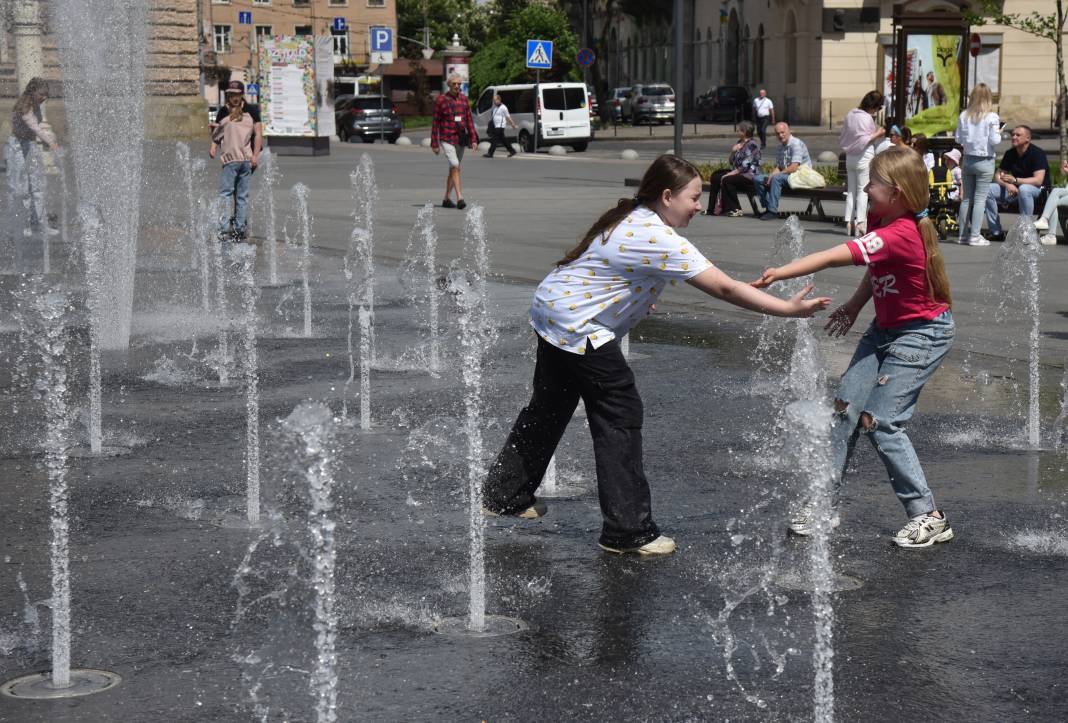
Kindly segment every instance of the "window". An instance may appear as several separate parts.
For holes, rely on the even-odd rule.
[[[367,0],[367,7],[385,7],[386,3],[385,0]]]
[[[788,83],[796,83],[798,78],[798,69],[797,71],[798,60],[797,27],[796,18],[793,12],[789,11],[787,15],[785,27],[786,43],[785,58]]]
[[[574,87],[566,88],[544,89],[542,93],[545,110],[574,110],[586,107],[586,91],[582,88]]]
[[[294,34],[300,36],[313,35],[312,26],[308,25],[299,25],[294,28]]]
[[[310,7],[310,0],[293,0],[294,7]]]
[[[329,0],[328,5],[331,6],[348,6],[348,0]]]
[[[476,112],[480,114],[488,111],[492,105],[493,93],[493,88],[487,88],[478,99],[476,108]]]
[[[333,53],[336,58],[344,58],[349,56],[349,37],[347,31],[332,31],[333,49]]]
[[[231,52],[232,42],[232,26],[228,24],[218,24],[213,26],[214,51],[218,53],[227,53]]]
[[[255,6],[267,6],[271,4],[271,0],[253,0],[252,4]]]
[[[269,25],[257,25],[255,28],[255,33],[257,44],[267,39],[270,39],[273,35],[273,26]]]

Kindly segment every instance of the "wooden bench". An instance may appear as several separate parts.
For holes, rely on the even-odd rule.
[[[804,212],[798,214],[794,212],[778,212],[779,218],[785,218],[791,215],[798,215],[801,219],[837,223],[842,222],[844,217],[840,215],[832,215],[827,213],[821,204],[825,201],[843,201],[846,190],[844,186],[828,186],[817,189],[793,189],[787,186],[782,189],[781,198],[797,198],[807,200],[807,206]],[[747,194],[754,215],[760,215],[755,194]]]

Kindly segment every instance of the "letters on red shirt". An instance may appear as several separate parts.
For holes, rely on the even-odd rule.
[[[908,216],[903,216],[882,227],[876,227],[877,220],[869,215],[869,233],[847,243],[855,265],[868,266],[877,324],[881,328],[895,328],[911,322],[934,319],[948,309],[948,305],[932,298],[928,286],[926,267],[927,258],[922,237],[915,220]]]

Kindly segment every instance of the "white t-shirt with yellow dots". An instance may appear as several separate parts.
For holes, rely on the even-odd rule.
[[[615,337],[624,335],[648,314],[665,286],[690,279],[713,265],[694,246],[664,223],[655,212],[645,207],[638,207],[615,228],[607,239],[595,239],[580,258],[551,272],[537,287],[531,309],[531,324],[538,335],[555,346],[573,353],[584,353],[588,341],[596,349]]]

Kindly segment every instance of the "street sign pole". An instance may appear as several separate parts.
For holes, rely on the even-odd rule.
[[[685,92],[684,83],[683,50],[683,0],[674,0],[674,60],[675,111],[674,128],[674,152],[677,157],[682,158],[682,146],[683,112]]]
[[[536,82],[534,95],[534,99],[536,108],[534,128],[533,153],[536,154],[538,147],[538,137],[540,130],[541,121],[540,95],[540,70],[536,70]]]

